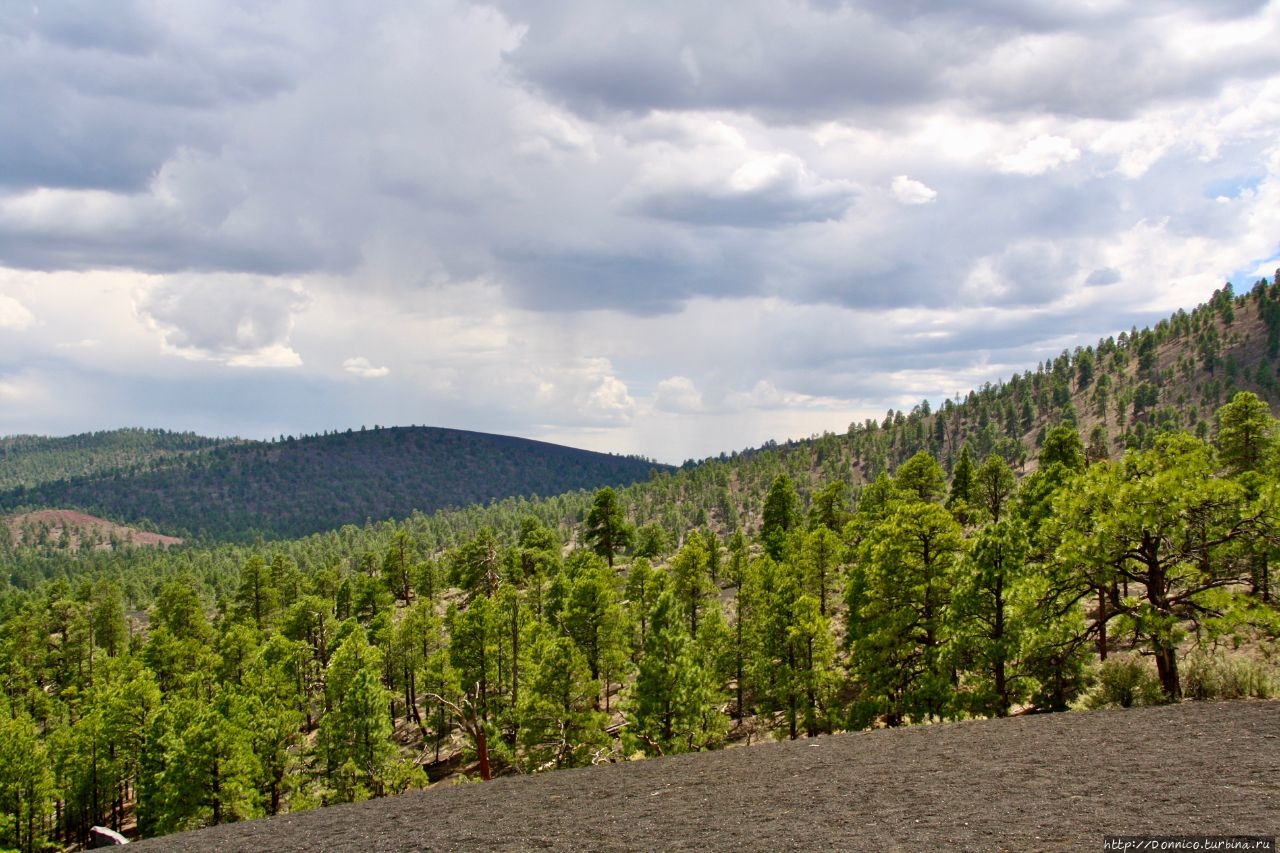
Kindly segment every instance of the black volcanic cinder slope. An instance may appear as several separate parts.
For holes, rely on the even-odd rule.
[[[27,507],[72,507],[125,522],[146,521],[169,533],[245,540],[253,535],[300,536],[355,523],[483,503],[512,496],[549,495],[610,485],[625,485],[647,478],[658,465],[643,459],[590,452],[532,440],[449,429],[412,427],[353,431],[267,443],[245,441],[155,463],[146,470],[112,471],[0,492],[0,510]]]
[[[1049,851],[1102,850],[1104,835],[1277,835],[1280,831],[1280,702],[1199,703],[1088,713],[1068,713],[865,732],[612,766],[587,768],[448,788],[169,836],[140,843],[139,851],[359,851],[486,850],[628,851],[632,850]]]

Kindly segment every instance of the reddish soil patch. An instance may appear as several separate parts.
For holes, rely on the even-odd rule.
[[[64,529],[68,531],[72,550],[78,547],[82,537],[89,536],[95,540],[94,549],[105,550],[111,548],[111,537],[113,533],[122,542],[138,546],[152,546],[167,547],[184,543],[181,538],[143,531],[117,524],[107,520],[80,512],[68,510],[39,510],[9,518],[8,522],[15,542],[22,543],[23,526],[29,524],[38,527],[43,524],[49,528],[49,541],[57,544]]]
[[[440,788],[397,797],[232,825],[141,842],[138,850],[187,851],[633,850],[1052,851],[1102,850],[1104,834],[1280,835],[1280,701],[1193,704],[1119,711],[1058,714],[867,732]]]

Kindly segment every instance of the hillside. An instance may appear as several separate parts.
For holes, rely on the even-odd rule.
[[[1280,412],[1280,278],[1236,295],[1228,284],[1198,308],[1063,353],[1019,374],[936,404],[923,400],[909,411],[889,410],[882,419],[847,425],[849,429],[686,463],[679,472],[639,459],[589,453],[537,442],[459,431],[416,427],[364,430],[277,441],[230,443],[142,430],[50,440],[7,439],[4,472],[42,472],[43,482],[0,489],[0,512],[24,508],[73,508],[172,534],[247,541],[259,534],[272,538],[301,536],[350,524],[467,507],[465,511],[432,521],[434,543],[449,547],[487,524],[512,537],[524,515],[533,514],[571,539],[590,498],[565,492],[636,483],[620,495],[632,522],[657,525],[673,545],[692,527],[709,527],[723,536],[758,526],[765,492],[778,473],[791,477],[803,502],[833,480],[846,482],[850,495],[923,449],[934,455],[949,473],[966,445],[975,460],[999,452],[1021,475],[1031,471],[1046,433],[1057,424],[1075,425],[1091,459],[1118,458],[1128,448],[1149,448],[1163,431],[1185,429],[1205,438],[1213,433],[1213,412],[1240,390],[1252,391]],[[158,446],[128,467],[113,467],[96,444],[137,442],[148,435]],[[534,495],[558,497],[542,502],[515,501],[478,514],[470,505]]]
[[[989,720],[869,732],[492,781],[206,829],[139,843],[138,850],[211,851],[612,850],[1064,851],[1102,850],[1103,835],[1280,835],[1280,702],[1273,702],[1191,703],[1165,707]]]
[[[1280,527],[1280,429],[1268,404],[1236,382],[1274,390],[1273,312],[1280,284],[1242,297],[1219,295],[1183,319],[1105,340],[962,399],[830,434],[706,460],[621,489],[521,498],[251,544],[66,552],[0,546],[10,581],[0,595],[0,664],[10,716],[0,715],[0,740],[31,761],[0,763],[0,790],[32,790],[27,820],[0,825],[0,846],[80,841],[95,823],[147,837],[399,794],[442,778],[511,776],[716,749],[773,755],[746,766],[709,764],[763,788],[741,800],[757,816],[777,793],[780,815],[815,807],[813,751],[736,750],[741,743],[913,725],[932,733],[939,722],[1195,699],[1274,698],[1280,690],[1280,619],[1273,570]],[[934,827],[927,803],[945,794],[907,778],[930,798],[875,799],[910,761],[888,756],[854,780],[829,776],[827,788],[867,800],[872,811],[819,815],[832,824],[881,821],[880,812]],[[717,803],[682,804],[667,828],[639,807],[668,788],[630,789],[625,775],[607,787],[604,819],[654,829],[654,848],[707,843],[674,833]],[[984,748],[995,797],[1022,783],[1065,800],[1041,837],[1077,848],[1081,789],[1049,789],[998,745]],[[1054,760],[1073,769],[1141,764],[1127,748],[1073,729]],[[548,802],[574,803],[570,789],[537,780],[532,801],[513,796],[513,818],[558,846],[554,828],[539,822]],[[999,841],[993,820],[954,793],[955,814],[983,816],[980,836],[946,822],[941,830],[974,850]],[[708,831],[786,844],[730,810],[731,823],[703,822]],[[467,825],[442,829],[463,848],[504,842]],[[1131,789],[1107,780],[1084,823]],[[932,838],[873,836],[877,847],[933,848]],[[1110,435],[1087,450],[1075,430],[1090,419]],[[350,845],[341,811],[333,845],[304,834],[306,846]],[[775,821],[800,846],[832,844]],[[254,451],[284,455],[311,440],[285,440]],[[850,749],[922,735],[873,733]],[[1153,814],[1133,832],[1170,824],[1168,813]],[[594,837],[612,839],[610,827],[584,822]],[[1101,744],[1081,762],[1080,742]],[[1015,732],[1024,718],[991,724]],[[951,761],[965,751],[932,746]],[[1205,340],[1219,345],[1189,362]]]
[[[74,508],[127,523],[145,523],[171,534],[237,540],[299,536],[356,523],[484,503],[516,495],[551,495],[609,485],[624,485],[646,478],[658,465],[643,459],[597,453],[524,439],[440,428],[408,427],[352,431],[266,442],[215,443],[205,438],[188,442],[201,453],[153,455],[146,465],[112,468],[81,447],[74,456],[58,456],[63,446],[75,440],[51,440],[29,450],[32,442],[12,442],[16,459],[39,459],[43,465],[27,464],[27,470],[64,473],[83,463],[85,474],[0,491],[0,512],[24,508]]]
[[[53,548],[63,551],[83,552],[135,546],[148,547],[166,547],[182,544],[181,539],[118,525],[104,519],[69,510],[38,510],[10,517],[0,529],[0,538],[7,530],[9,543],[18,548]]]
[[[726,537],[739,527],[749,532],[759,527],[765,494],[776,476],[786,473],[806,505],[821,488],[838,481],[847,484],[846,497],[854,499],[861,488],[882,473],[891,473],[920,450],[934,455],[949,474],[966,446],[975,463],[997,452],[1022,476],[1034,471],[1041,446],[1052,427],[1065,424],[1078,430],[1089,460],[1118,459],[1129,449],[1150,449],[1160,433],[1185,429],[1204,439],[1215,435],[1214,412],[1240,391],[1251,391],[1280,414],[1280,271],[1272,284],[1260,279],[1247,293],[1235,294],[1229,284],[1190,312],[1182,310],[1148,328],[1130,330],[1066,352],[997,383],[987,383],[964,396],[932,404],[925,399],[908,411],[890,409],[882,419],[850,424],[848,429],[711,458],[625,491],[621,496],[633,522],[660,524],[674,543],[691,527],[709,527]]]
[[[233,443],[237,440],[204,438],[191,433],[177,433],[153,429],[128,428],[62,437],[50,437],[26,435],[0,437],[0,491],[77,477],[92,477],[113,472],[136,472],[218,446]]]

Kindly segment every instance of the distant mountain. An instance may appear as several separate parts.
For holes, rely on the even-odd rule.
[[[72,508],[177,535],[236,540],[300,536],[349,524],[484,503],[513,496],[554,495],[577,490],[634,483],[665,467],[644,459],[597,453],[526,439],[440,428],[408,427],[365,429],[269,442],[223,441],[156,431],[131,430],[58,439],[0,438],[7,487],[0,494],[0,511],[40,508]]]
[[[128,428],[62,437],[23,435],[0,437],[0,490],[36,486],[42,483],[75,477],[88,477],[112,471],[140,471],[157,464],[171,463],[175,458],[239,441],[235,439],[211,439],[188,432],[181,433],[155,429]]]

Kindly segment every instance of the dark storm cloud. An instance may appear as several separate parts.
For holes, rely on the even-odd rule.
[[[702,267],[690,259],[650,252],[625,253],[621,251],[552,249],[547,251],[515,250],[502,254],[501,259],[511,285],[508,292],[518,304],[537,311],[567,311],[614,309],[641,316],[675,312],[685,300],[709,288]]]
[[[806,189],[778,184],[742,191],[723,189],[708,191],[695,188],[666,189],[647,195],[637,205],[638,210],[648,216],[696,225],[710,225],[746,228],[770,228],[805,222],[819,222],[841,218],[852,202],[854,194],[850,190],[838,187]]]
[[[231,8],[227,17],[199,20],[195,9],[177,9],[164,16],[143,3],[3,4],[4,22],[0,27],[0,137],[6,155],[0,159],[0,186],[86,188],[132,191],[142,189],[179,147],[214,149],[227,137],[216,113],[227,105],[269,97],[290,86],[296,71],[285,45],[276,40],[247,38]],[[224,38],[234,45],[224,51],[219,43]]]
[[[1127,109],[1174,86],[1215,88],[1254,58],[1246,52],[1171,63],[1147,27],[1154,16],[1128,7],[1101,15],[1073,3],[800,4],[776,2],[623,4],[501,3],[510,22],[481,6],[441,2],[422,7],[392,4],[381,17],[334,11],[321,18],[278,7],[189,7],[161,15],[145,4],[14,9],[1,30],[0,95],[1,185],[12,188],[8,205],[0,193],[0,263],[35,269],[122,267],[149,271],[350,272],[378,246],[389,247],[387,282],[422,282],[424,254],[445,278],[495,277],[519,305],[549,310],[608,308],[639,314],[675,311],[691,296],[775,295],[788,299],[883,307],[948,304],[979,258],[1000,258],[1014,304],[1035,305],[1052,298],[1051,281],[1034,274],[1013,243],[1102,236],[1132,223],[1134,209],[1095,154],[1060,175],[1000,175],[986,163],[933,166],[921,177],[938,199],[905,212],[863,205],[864,180],[890,181],[854,162],[812,167],[813,153],[769,137],[772,120],[833,121],[892,133],[905,117],[963,94],[978,111],[1061,107],[1074,114]],[[738,150],[701,149],[703,127],[651,120],[653,110],[729,110],[728,125],[757,128]],[[38,188],[103,189],[117,193],[109,210],[97,219],[15,195]],[[538,98],[547,93],[593,116],[576,126]],[[735,183],[735,167],[779,163],[777,174]],[[683,164],[659,181],[646,180],[647,167],[674,158]],[[849,223],[864,216],[890,224],[849,236]],[[1066,40],[1027,47],[1019,38],[1064,35]],[[1104,22],[1115,37],[1095,39]]]
[[[290,275],[320,269],[351,269],[359,255],[358,247],[314,233],[305,222],[274,216],[259,204],[244,206],[233,220],[200,223],[195,199],[188,199],[192,207],[177,210],[149,204],[106,206],[100,215],[87,215],[81,223],[58,222],[61,215],[74,220],[75,199],[67,199],[33,222],[23,221],[20,209],[6,211],[0,203],[0,263],[10,267],[37,270],[131,269],[153,273],[170,273],[179,271],[257,273],[268,275]]]
[[[1118,119],[1155,100],[1177,100],[1218,91],[1226,79],[1267,77],[1280,67],[1280,55],[1257,46],[1247,50],[1213,52],[1171,63],[1161,26],[1172,12],[1211,21],[1256,14],[1263,2],[1236,2],[1223,5],[1186,2],[1133,4],[1097,11],[1078,3],[981,2],[960,4],[939,2],[816,3],[805,6],[773,0],[753,0],[728,7],[710,2],[594,3],[588,8],[569,2],[533,4],[511,0],[501,6],[528,26],[527,36],[509,59],[525,78],[584,113],[686,109],[742,110],[774,122],[810,122],[836,112],[875,115],[958,98],[988,111],[1048,111]]]
[[[529,28],[525,38],[509,60],[528,79],[585,112],[618,110],[642,113],[654,109],[721,109],[757,111],[770,115],[811,117],[856,106],[886,107],[921,101],[938,88],[942,60],[962,49],[955,43],[927,43],[858,9],[816,10],[788,4],[754,2],[726,6],[707,2],[627,4],[618,2],[530,4],[512,1],[501,6]]]

